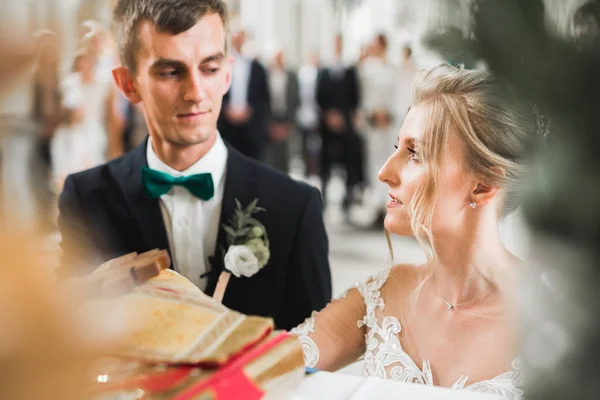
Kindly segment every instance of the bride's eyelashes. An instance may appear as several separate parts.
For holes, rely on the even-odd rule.
[[[407,147],[407,149],[410,154],[410,159],[414,161],[418,162],[419,160],[417,153],[415,149],[410,149],[412,148]]]
[[[419,161],[416,150],[409,147],[406,148],[410,155],[410,159],[414,161]],[[394,145],[394,147],[397,151],[399,147],[398,145]]]

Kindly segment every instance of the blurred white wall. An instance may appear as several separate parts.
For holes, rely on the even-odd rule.
[[[266,64],[276,48],[284,49],[290,67],[298,67],[304,62],[311,51],[318,51],[324,64],[332,60],[334,36],[340,31],[344,36],[344,57],[347,62],[354,62],[358,57],[360,49],[378,33],[387,34],[389,41],[389,59],[394,63],[399,63],[402,47],[410,43],[418,64],[424,68],[439,61],[435,56],[426,52],[419,43],[419,38],[422,33],[440,24],[452,24],[468,32],[469,26],[469,7],[473,0],[264,0],[226,0],[243,25],[251,34],[253,52]],[[27,35],[38,29],[47,28],[55,30],[61,38],[64,54],[64,70],[69,69],[71,56],[78,46],[78,25],[83,19],[94,18],[109,27],[114,0],[9,0],[0,2],[0,32],[5,37],[17,35]],[[576,8],[589,0],[543,0],[546,6],[548,19],[562,34],[569,31],[569,22]],[[0,105],[0,114],[21,113],[29,107],[29,93],[26,89],[28,82],[15,82],[17,90]]]
[[[275,48],[282,48],[286,52],[290,66],[298,66],[305,61],[310,51],[318,51],[324,64],[332,61],[334,40],[336,33],[342,33],[344,37],[344,59],[349,63],[357,60],[361,47],[371,40],[378,33],[387,34],[390,45],[390,58],[392,62],[399,62],[402,46],[415,41],[416,31],[420,25],[417,19],[426,15],[417,11],[423,3],[441,0],[366,0],[353,2],[345,7],[343,2],[337,2],[338,6],[334,8],[334,2],[330,0],[238,0],[234,8],[239,8],[239,18],[242,25],[253,35],[253,50],[263,61],[267,61]]]
[[[240,24],[251,34],[253,51],[263,62],[268,62],[275,49],[283,49],[286,54],[289,66],[296,67],[301,65],[309,53],[315,49],[327,58],[333,46],[333,38],[337,29],[335,25],[333,11],[329,2],[325,0],[239,0]]]
[[[37,2],[21,0],[22,1],[4,1],[0,2],[0,36],[4,39],[11,38],[15,40],[24,40],[31,35],[37,24],[37,16],[41,14],[35,12],[35,7]],[[14,80],[13,80],[0,100],[0,116],[14,118],[23,118],[27,116],[31,108],[32,92],[29,88],[31,87],[31,71],[23,71],[23,73]]]

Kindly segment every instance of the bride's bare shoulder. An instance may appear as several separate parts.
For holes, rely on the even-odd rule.
[[[403,288],[408,290],[412,290],[418,286],[429,274],[429,270],[426,265],[410,264],[397,264],[391,268],[387,283],[394,286],[394,291]]]

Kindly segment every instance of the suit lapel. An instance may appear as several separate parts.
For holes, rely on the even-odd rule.
[[[162,214],[160,209],[159,200],[153,200],[145,195],[142,184],[141,168],[148,165],[146,157],[147,139],[141,145],[134,149],[126,155],[120,164],[116,165],[113,171],[113,175],[124,195],[127,210],[135,220],[138,226],[143,243],[143,248],[139,250],[144,251],[156,248],[163,249],[167,249],[171,253]]]
[[[239,200],[244,207],[255,199],[255,178],[251,171],[251,166],[244,156],[227,144],[228,151],[228,155],[226,176],[218,234],[216,247],[212,257],[210,258],[211,266],[207,281],[206,294],[212,295],[215,289],[218,278],[224,267],[223,262],[223,258],[227,249],[227,237],[222,225],[227,223],[235,211],[235,199]]]

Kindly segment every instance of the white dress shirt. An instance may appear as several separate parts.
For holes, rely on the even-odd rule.
[[[287,108],[287,97],[286,99],[287,81],[288,77],[287,72],[277,69],[271,69],[269,75],[269,83],[270,91],[272,102],[272,112],[277,116],[284,116],[286,112]]]
[[[343,78],[346,68],[341,58],[335,58],[330,68],[332,78],[338,80]]]
[[[298,111],[298,117],[300,125],[304,128],[309,129],[317,126],[318,120],[318,105],[316,99],[318,68],[312,65],[304,65],[299,70],[298,75],[300,98],[300,107]]]
[[[250,75],[251,61],[234,51],[233,53],[234,57],[232,68],[232,79],[230,93],[230,106],[236,108],[243,108],[247,106],[247,99]]]
[[[178,177],[210,172],[214,183],[215,191],[214,197],[208,201],[203,201],[193,195],[185,188],[181,186],[175,186],[166,194],[160,197],[159,201],[173,259],[175,269],[204,291],[208,279],[199,277],[209,270],[208,257],[214,254],[217,239],[225,182],[227,159],[228,155],[226,146],[218,133],[215,144],[204,156],[185,171],[177,171],[160,160],[154,151],[150,139],[148,141],[146,154],[149,168]]]

